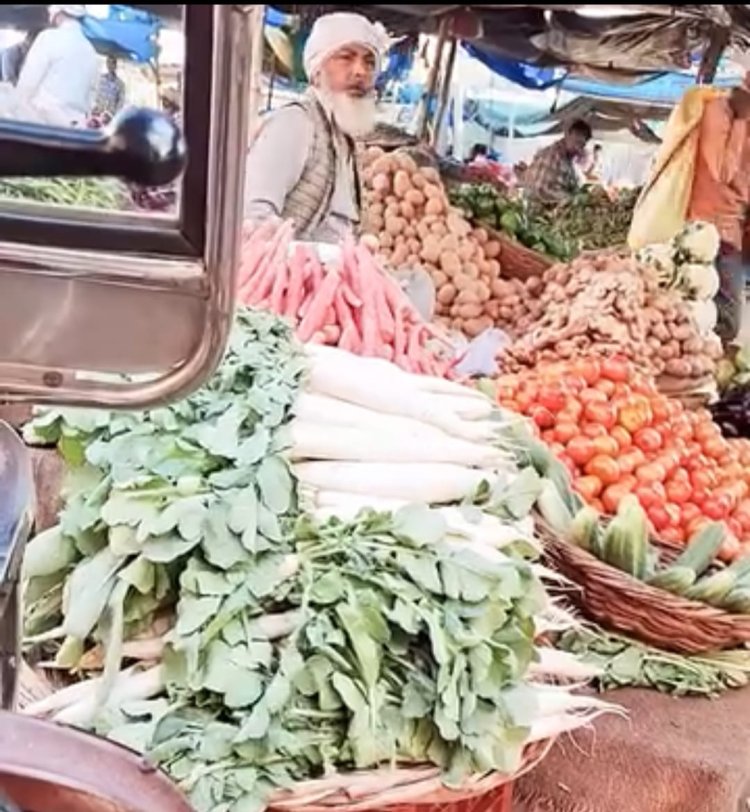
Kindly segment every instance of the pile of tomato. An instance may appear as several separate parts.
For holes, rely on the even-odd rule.
[[[521,375],[504,376],[496,382],[498,404],[530,417],[542,438],[570,471],[574,486],[584,499],[603,513],[613,514],[624,495],[634,493],[647,513],[656,536],[675,543],[683,543],[708,520],[725,521],[728,531],[721,557],[731,560],[741,552],[750,552],[750,520],[750,440],[725,440],[707,410],[687,411],[680,402],[661,395],[652,381],[636,372],[623,359],[578,359],[534,369]]]

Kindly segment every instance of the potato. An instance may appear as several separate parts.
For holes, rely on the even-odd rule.
[[[438,242],[425,241],[422,246],[419,256],[424,260],[431,263],[438,264],[440,257],[440,248]]]
[[[491,318],[495,321],[497,320],[499,315],[500,303],[495,299],[491,299],[485,303],[485,313]]]
[[[441,251],[449,251],[458,254],[459,245],[458,238],[454,235],[449,233],[442,237],[440,241]]]
[[[492,275],[490,262],[482,258],[479,258],[476,263],[480,270],[480,274],[484,276],[491,277]]]
[[[472,235],[481,246],[487,243],[489,239],[488,233],[486,229],[481,227],[478,227],[473,230]]]
[[[369,250],[373,252],[377,252],[379,247],[379,241],[377,237],[373,234],[364,234],[361,239],[361,243]]]
[[[416,217],[416,213],[413,205],[408,202],[408,201],[403,200],[400,205],[400,212],[402,217],[409,222],[414,221]]]
[[[419,207],[424,205],[426,199],[424,195],[420,190],[414,188],[410,188],[407,192],[404,197],[405,201],[410,202],[414,207]]]
[[[412,184],[415,190],[419,190],[423,189],[427,185],[427,181],[421,172],[422,171],[417,172],[412,174]]]
[[[441,182],[440,176],[438,170],[432,167],[424,167],[420,170],[422,175],[428,183],[435,184],[440,184]]]
[[[385,230],[394,237],[400,234],[403,230],[405,226],[405,222],[401,217],[395,216],[389,216],[385,218]]]
[[[491,296],[491,291],[489,286],[485,282],[478,281],[475,286],[475,291],[480,302],[485,303],[489,301]]]
[[[389,249],[393,247],[394,241],[392,236],[386,231],[382,231],[378,236],[379,242],[381,249]]]
[[[443,305],[451,305],[455,299],[457,292],[455,286],[449,283],[441,286],[437,292],[437,301]]]
[[[461,264],[457,254],[452,251],[441,251],[439,259],[440,268],[449,275],[452,275],[460,272],[461,268]]]
[[[367,228],[370,232],[375,233],[383,230],[384,226],[384,219],[382,216],[375,214],[369,214],[366,219]]]
[[[483,314],[483,308],[481,304],[475,303],[462,303],[460,309],[460,316],[465,319],[477,318]],[[459,293],[458,297],[460,300],[461,293]]]
[[[412,188],[410,175],[402,170],[400,170],[395,173],[393,181],[393,188],[397,197],[403,199],[406,193]]]
[[[444,222],[437,220],[431,227],[431,232],[437,236],[442,237],[446,235],[447,231]]]
[[[485,257],[489,260],[496,259],[500,255],[501,251],[501,246],[499,242],[495,240],[490,240],[484,244],[483,248]]]
[[[382,193],[390,191],[391,185],[389,176],[381,173],[382,174],[375,174],[372,179],[372,188],[377,191]]]
[[[411,156],[404,152],[397,152],[394,156],[394,160],[400,169],[408,173],[411,183],[411,176],[416,172],[418,172],[418,166]]]
[[[443,192],[439,186],[429,183],[424,187],[423,192],[426,198],[431,199],[438,199],[443,200]]]
[[[433,198],[428,199],[425,205],[425,212],[428,214],[433,214],[438,215],[444,212],[444,208],[443,203],[441,199],[433,197]],[[445,224],[443,227],[445,228]]]
[[[393,252],[391,260],[392,264],[397,268],[401,266],[406,262],[409,252],[407,245],[402,243],[397,245]]]
[[[392,159],[387,154],[383,154],[373,162],[372,167],[373,173],[376,175],[383,175],[387,176],[394,172],[396,168]]]
[[[473,243],[468,239],[460,240],[458,247],[458,253],[461,260],[465,262],[470,261],[477,255],[477,245]]]
[[[368,213],[378,215],[383,215],[385,210],[385,205],[381,202],[372,202],[368,207]]]
[[[665,362],[664,370],[666,374],[678,378],[686,378],[691,376],[692,370],[690,361],[685,359],[672,359]]]
[[[448,275],[442,271],[437,269],[432,269],[430,272],[431,278],[436,288],[440,288],[446,285],[451,284]]]
[[[421,221],[417,224],[416,229],[417,233],[422,240],[428,237],[431,233],[429,225],[424,222],[425,221]]]
[[[414,230],[407,228],[404,233],[407,238],[407,243],[409,247],[410,252],[416,255],[420,253],[422,246],[422,242],[414,237],[413,235],[409,236],[409,232]]]
[[[489,267],[489,272],[492,277],[499,277],[501,273],[502,269],[499,261],[495,259],[491,259],[488,261]]]
[[[461,214],[452,212],[447,215],[446,222],[449,231],[457,236],[462,238],[467,236],[471,231],[471,227]]]
[[[478,280],[480,275],[479,269],[477,265],[473,263],[465,263],[463,266],[463,273],[470,278],[474,280]]]

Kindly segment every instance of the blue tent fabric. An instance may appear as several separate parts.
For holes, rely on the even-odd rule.
[[[122,5],[110,5],[108,17],[100,18],[87,15],[82,22],[83,31],[89,40],[100,53],[124,58],[137,62],[150,62],[156,59],[158,51],[158,33],[163,25],[159,18],[147,12]]]
[[[527,89],[538,90],[545,90],[560,83],[565,73],[558,69],[542,68],[526,63],[500,57],[471,43],[463,42],[462,46],[469,55],[481,62],[493,72]]]
[[[678,102],[689,88],[695,85],[695,77],[687,73],[675,73],[669,72],[652,76],[631,85],[609,84],[585,79],[567,78],[562,81],[562,89],[571,93],[597,98],[672,106]],[[738,83],[738,79],[718,78],[713,85],[721,87],[730,87]]]

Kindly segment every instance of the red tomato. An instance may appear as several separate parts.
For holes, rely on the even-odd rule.
[[[623,485],[623,483],[617,483],[607,487],[602,496],[602,502],[606,512],[612,514],[616,513],[620,503],[625,496],[630,493],[630,489]]]
[[[599,496],[602,491],[603,485],[601,481],[597,477],[589,475],[577,478],[574,483],[575,490],[581,495],[587,503]]]
[[[579,394],[578,398],[582,404],[586,405],[593,402],[600,403],[606,403],[608,399],[605,393],[597,389],[587,388]]]
[[[691,471],[690,476],[691,483],[695,489],[710,490],[717,486],[717,478],[714,472],[707,468],[700,468],[695,470]]]
[[[650,425],[652,421],[653,417],[649,401],[643,395],[632,395],[621,402],[618,411],[618,420],[619,424],[628,430],[631,434]]]
[[[636,432],[633,438],[635,445],[647,454],[656,452],[662,447],[662,439],[659,433],[653,429],[647,428],[643,428]]]
[[[619,451],[619,446],[616,440],[609,436],[603,435],[593,439],[595,454],[615,457]]]
[[[598,513],[602,514],[605,513],[604,507],[602,502],[598,499],[594,499],[589,502],[591,507],[595,509]]]
[[[666,491],[669,501],[677,504],[682,505],[688,502],[692,494],[692,489],[687,483],[680,481],[672,480],[666,484]]]
[[[556,456],[554,457],[558,457],[565,453],[565,448],[562,444],[555,442],[549,444],[550,451]]]
[[[588,421],[602,426],[608,430],[610,430],[615,426],[617,419],[616,409],[609,403],[588,402],[584,409],[584,418]]]
[[[612,398],[616,392],[616,385],[612,380],[601,379],[595,384],[595,388],[606,395],[608,399]]]
[[[528,414],[539,428],[544,429],[552,428],[555,424],[555,419],[553,414],[546,407],[539,405],[533,405],[528,409]]]
[[[686,537],[684,529],[680,527],[669,526],[659,531],[660,538],[666,542],[678,545],[684,544]]]
[[[661,534],[664,530],[670,526],[670,517],[664,506],[656,504],[647,509],[647,514],[657,534]]]
[[[640,482],[646,484],[662,483],[666,477],[666,472],[662,465],[655,463],[650,463],[652,464],[643,465],[636,469],[635,475]]]
[[[662,423],[667,421],[670,415],[668,403],[668,399],[662,395],[651,398],[650,405],[654,423]]]
[[[573,461],[567,454],[563,453],[557,458],[565,467],[571,477],[575,477],[578,472],[576,464]]]
[[[567,399],[565,394],[559,386],[552,385],[548,385],[541,388],[537,401],[541,405],[553,413],[560,412],[566,404]]]
[[[602,377],[615,382],[623,383],[628,381],[630,377],[630,367],[626,360],[619,358],[607,358],[602,361],[601,366],[601,373]]]
[[[616,461],[611,457],[600,454],[593,457],[588,463],[585,468],[585,474],[597,477],[605,485],[611,485],[617,482],[620,477],[620,470]]]
[[[598,437],[607,436],[607,430],[602,425],[595,423],[584,423],[581,427],[581,431],[583,435],[592,439]]]
[[[681,521],[681,510],[679,506],[673,503],[669,502],[664,505],[664,509],[668,516],[670,525],[674,527],[679,526]]]
[[[585,379],[580,376],[574,375],[565,375],[562,380],[563,386],[565,390],[574,393],[572,394],[577,394],[587,387],[587,383]]]
[[[601,369],[598,361],[594,359],[580,359],[573,362],[571,366],[571,373],[584,379],[589,386],[593,386],[599,378]]]
[[[580,433],[576,424],[572,422],[558,422],[554,430],[555,438],[559,443],[566,445]]]
[[[638,484],[634,490],[634,494],[638,499],[642,507],[647,510],[655,506],[660,506],[664,501],[656,491],[650,486],[643,484]]]
[[[742,552],[742,548],[737,537],[728,531],[719,550],[718,557],[723,561],[728,563],[732,561]]]
[[[714,438],[708,440],[702,444],[704,452],[707,456],[716,459],[718,459],[726,455],[729,448],[728,443],[724,440],[720,438]]]
[[[642,452],[636,450],[638,453],[632,451],[621,455],[618,459],[618,463],[623,474],[631,474],[644,462],[641,456]]]
[[[738,520],[734,518],[729,518],[726,523],[729,530],[734,536],[738,538],[743,535],[743,528],[741,524]]]
[[[730,505],[729,500],[722,497],[713,496],[705,500],[702,506],[703,513],[708,518],[717,521],[725,519],[728,515],[730,510]]]
[[[567,446],[567,453],[573,462],[582,467],[591,460],[595,453],[593,441],[589,438],[579,436],[570,441]]]
[[[681,522],[684,528],[688,528],[697,519],[702,519],[702,512],[699,506],[691,502],[682,505],[681,516]]]
[[[610,435],[617,443],[620,451],[625,451],[632,447],[632,438],[629,432],[621,426],[616,426],[610,430]]]

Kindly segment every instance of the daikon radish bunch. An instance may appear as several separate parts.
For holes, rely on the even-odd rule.
[[[238,290],[239,299],[245,305],[267,309],[292,321],[300,341],[336,346],[361,355],[387,359],[410,371],[442,376],[450,370],[453,349],[439,330],[424,321],[399,286],[377,263],[367,247],[347,241],[341,247],[339,260],[322,262],[315,244],[292,244],[292,225],[285,224],[279,227],[265,226],[244,235]]]
[[[365,153],[363,175],[366,192],[365,229],[369,243],[394,269],[423,267],[431,276],[437,291],[437,316],[446,325],[473,337],[498,321],[500,304],[493,289],[501,274],[500,258],[501,246],[484,228],[473,228],[459,209],[451,206],[437,170],[419,167],[407,153],[402,151],[386,154],[378,148],[371,148]]]

